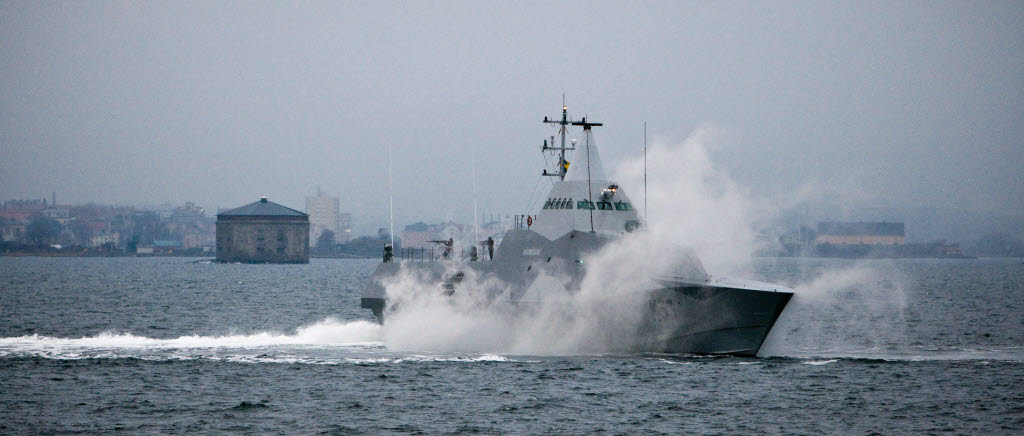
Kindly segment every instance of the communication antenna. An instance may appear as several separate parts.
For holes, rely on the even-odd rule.
[[[585,144],[587,153],[587,170],[588,192],[588,200],[590,203],[589,211],[591,228],[591,233],[594,233],[593,212],[592,183],[591,177],[590,156],[589,141],[590,137],[589,132],[593,126],[602,126],[604,123],[588,123],[585,116],[581,121],[575,122],[571,122],[571,125],[582,126],[584,131]]]
[[[474,245],[480,242],[479,235],[479,224],[477,204],[477,186],[476,182],[475,159],[475,153],[471,159],[472,165],[473,193],[474,213]]]
[[[392,158],[391,145],[389,141],[386,149],[388,184],[389,206],[389,227],[390,241],[392,249],[395,247],[394,240],[393,204],[393,195],[392,172]]]
[[[644,219],[648,221],[647,198],[647,123],[645,120],[644,125],[644,145],[643,149],[644,157]]]

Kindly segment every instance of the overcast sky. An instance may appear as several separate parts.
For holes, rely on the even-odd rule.
[[[337,196],[363,229],[383,225],[387,204],[385,147],[392,146],[397,221],[471,218],[475,161],[480,212],[523,213],[544,163],[536,146],[553,131],[539,120],[558,115],[564,92],[571,114],[606,123],[595,132],[607,167],[640,154],[645,120],[651,142],[681,143],[696,129],[710,125],[726,134],[713,150],[714,161],[754,195],[777,198],[816,186],[824,197],[847,191],[871,205],[973,209],[1008,215],[1024,215],[1024,3],[1020,2],[562,2],[49,2],[0,2],[0,199],[41,198],[56,190],[59,203],[180,204],[191,200],[211,210],[241,206],[262,196],[299,210],[317,187]]]

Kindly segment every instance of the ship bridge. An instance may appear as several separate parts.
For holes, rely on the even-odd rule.
[[[564,178],[554,183],[531,229],[548,239],[554,240],[574,230],[613,235],[619,235],[633,231],[640,227],[640,218],[631,201],[622,188],[608,177],[604,170],[591,126],[600,124],[586,123],[585,120],[577,125],[584,125],[583,137],[575,146],[575,160],[564,174]]]

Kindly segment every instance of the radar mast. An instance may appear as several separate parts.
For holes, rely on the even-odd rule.
[[[565,103],[565,98],[563,93],[563,111],[561,120],[550,120],[545,116],[543,123],[560,125],[559,131],[560,141],[560,146],[556,146],[555,141],[555,136],[552,136],[549,141],[545,139],[541,148],[542,152],[549,151],[557,151],[559,159],[557,173],[549,173],[547,169],[543,171],[542,176],[559,177],[559,180],[564,180],[566,174],[570,163],[566,159],[565,152],[575,150],[575,143],[570,147],[566,147],[566,140],[567,126],[572,125],[577,125],[578,121],[570,120],[567,115],[567,107]]]

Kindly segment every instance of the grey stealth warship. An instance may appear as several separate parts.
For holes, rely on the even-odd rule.
[[[387,285],[403,272],[412,273],[423,282],[416,291],[435,294],[437,298],[453,298],[457,292],[484,292],[490,300],[516,309],[544,304],[546,295],[579,293],[590,265],[583,263],[586,259],[621,238],[628,238],[646,230],[638,212],[622,188],[604,174],[593,136],[593,128],[602,124],[570,119],[564,105],[561,120],[544,118],[544,122],[559,126],[560,143],[554,135],[540,148],[558,158],[554,172],[543,171],[543,175],[552,177],[554,182],[543,206],[535,215],[522,215],[496,246],[493,241],[482,242],[479,257],[475,245],[465,258],[457,259],[450,241],[439,241],[439,254],[425,261],[423,253],[417,262],[414,255],[397,260],[386,246],[383,262],[377,267],[361,299],[361,307],[371,310],[380,323],[386,323],[389,315],[402,308],[392,299],[389,305]],[[682,251],[683,255],[674,257],[670,273],[635,281],[647,285],[635,291],[635,298],[642,299],[635,307],[642,311],[627,349],[633,352],[713,354],[755,356],[776,321],[793,295],[793,289],[767,283],[711,278],[693,252]],[[570,125],[582,129],[582,138],[566,143],[566,134]],[[467,272],[486,281],[487,286],[466,283]],[[566,157],[566,151],[574,151],[579,162],[570,165]]]

